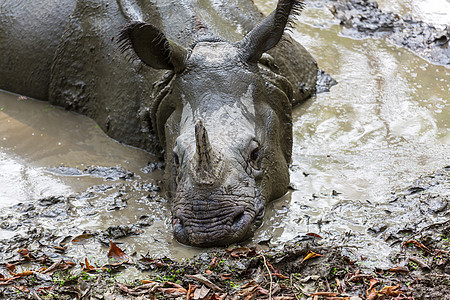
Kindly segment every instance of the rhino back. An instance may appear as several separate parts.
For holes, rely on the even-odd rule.
[[[62,35],[65,28],[74,9],[76,1],[72,0],[49,1],[33,0],[5,0],[0,2],[0,88],[33,97],[44,100],[48,99],[48,88],[50,77],[50,68],[59,39]]]

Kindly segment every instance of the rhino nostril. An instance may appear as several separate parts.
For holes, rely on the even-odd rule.
[[[234,217],[233,222],[233,224],[235,224],[239,223],[244,219],[245,213],[246,212],[242,212],[238,214]]]
[[[262,207],[261,208],[258,212],[255,218],[255,219],[259,219],[258,220],[263,218],[264,217],[265,209],[266,208]]]
[[[172,221],[172,225],[174,226],[176,225],[184,227],[182,226],[184,226],[182,220],[180,218],[174,217]]]

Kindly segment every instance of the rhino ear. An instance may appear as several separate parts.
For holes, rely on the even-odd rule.
[[[126,26],[121,32],[119,36],[119,41],[122,51],[124,51],[131,48],[144,63],[149,66],[156,69],[164,69],[173,70],[177,73],[183,72],[185,65],[185,61],[189,52],[184,47],[171,40],[167,39],[165,35],[156,27],[150,24],[142,22],[135,22]]]
[[[242,50],[243,59],[248,62],[255,63],[259,60],[263,53],[269,50],[278,44],[283,34],[286,27],[291,27],[295,16],[298,15],[304,6],[303,1],[293,0],[279,0],[275,11],[274,11],[260,23],[239,42],[238,45]]]

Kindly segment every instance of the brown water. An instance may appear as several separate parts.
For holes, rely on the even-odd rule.
[[[339,82],[330,92],[318,95],[294,111],[294,129],[295,137],[291,178],[294,190],[281,199],[269,205],[263,226],[258,231],[250,244],[266,239],[276,244],[313,231],[327,238],[338,240],[345,233],[352,232],[356,235],[349,243],[363,247],[362,253],[370,257],[386,256],[386,243],[367,234],[366,219],[376,215],[377,204],[386,203],[392,191],[405,186],[418,177],[450,164],[449,102],[450,70],[442,66],[435,66],[405,50],[381,40],[355,40],[339,36],[340,28],[328,10],[318,5],[305,10],[292,36],[299,41],[312,53],[322,68]],[[180,245],[172,238],[168,205],[162,195],[157,193],[150,194],[139,184],[154,183],[161,179],[161,172],[147,173],[142,168],[155,159],[143,151],[123,145],[109,138],[88,118],[38,102],[0,91],[0,211],[7,212],[12,205],[54,195],[68,195],[80,193],[96,185],[118,185],[102,192],[96,191],[97,197],[74,199],[73,206],[78,208],[78,216],[69,220],[42,219],[42,226],[54,230],[62,236],[80,234],[84,230],[103,230],[111,225],[132,224],[142,215],[150,215],[156,221],[140,235],[121,239],[127,252],[150,253],[156,256],[187,257],[205,250]],[[380,7],[404,14],[410,12],[417,17],[440,24],[450,24],[450,9],[445,12],[432,1],[382,1]],[[87,175],[65,176],[47,170],[53,167],[63,166],[81,169],[91,165],[108,167],[119,166],[135,173],[137,179],[130,183],[119,180],[107,182],[103,179]],[[127,206],[119,210],[110,210],[102,206],[102,201],[109,202],[118,192],[127,194]],[[72,254],[82,257],[106,249],[98,246],[76,248]],[[276,0],[260,0],[256,3],[266,14],[274,8]],[[363,215],[360,210],[335,211],[343,203],[365,208]],[[12,237],[16,232],[0,230],[0,239]],[[88,206],[94,207],[96,213],[87,215],[83,211]]]

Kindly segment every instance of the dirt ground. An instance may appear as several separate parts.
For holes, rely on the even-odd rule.
[[[86,258],[85,262],[77,265],[69,260],[62,259],[55,261],[45,252],[19,249],[13,259],[2,263],[0,279],[0,296],[6,299],[205,299],[406,299],[450,299],[450,248],[450,221],[434,225],[422,233],[420,238],[415,237],[403,242],[403,251],[392,258],[392,267],[388,269],[360,270],[357,260],[342,253],[350,247],[343,245],[332,245],[321,243],[319,236],[310,241],[285,245],[282,250],[274,250],[263,246],[251,249],[237,246],[211,253],[204,254],[183,262],[175,262],[165,258],[141,257],[129,256],[112,246],[109,253],[110,263],[98,266]],[[132,281],[118,280],[117,275],[128,269],[140,274],[141,278]],[[64,250],[55,248],[55,252]]]
[[[438,214],[448,216],[448,199],[450,188],[450,166],[429,175],[421,177],[404,190],[393,193],[390,206],[397,206],[407,211],[417,211],[417,216],[410,219],[407,226],[394,226],[388,229],[382,224],[374,225],[370,229],[374,235],[384,239],[392,245],[391,266],[383,269],[379,268],[368,269],[363,263],[367,258],[358,254],[357,247],[351,245],[345,237],[340,241],[328,242],[312,232],[280,247],[270,247],[264,243],[252,249],[236,245],[205,252],[193,258],[178,262],[163,257],[145,256],[124,252],[112,241],[119,241],[122,236],[139,234],[139,226],[146,226],[146,219],[133,226],[117,226],[102,234],[85,234],[74,237],[56,238],[29,227],[27,234],[1,242],[2,261],[0,261],[0,298],[5,299],[352,299],[450,299],[450,220],[426,225],[423,223],[427,214]],[[109,243],[109,252],[105,252],[103,257],[86,257],[83,262],[77,263],[67,254],[76,244]],[[62,200],[41,199],[39,205],[57,209]],[[14,225],[5,216],[0,221],[2,227]],[[25,215],[32,219],[33,208],[27,207]]]

